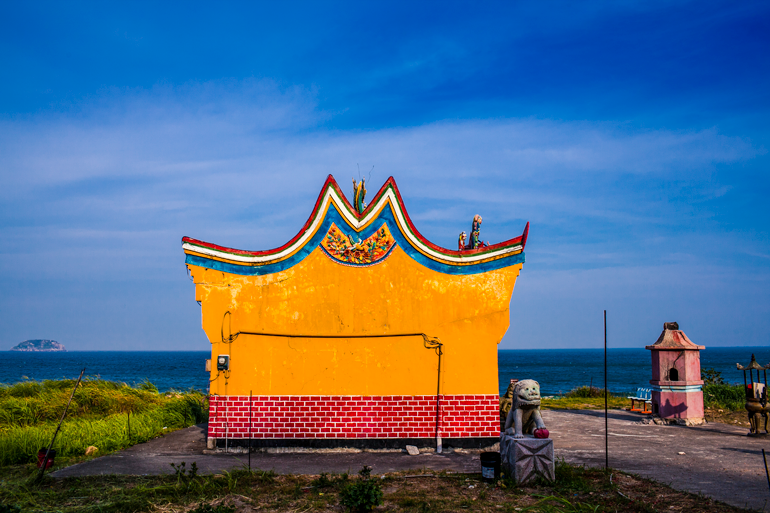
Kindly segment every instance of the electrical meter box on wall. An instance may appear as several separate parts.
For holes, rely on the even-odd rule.
[[[217,371],[225,371],[229,370],[229,361],[230,359],[229,355],[219,355],[217,358]]]
[[[363,182],[356,184],[354,204],[348,202],[334,178],[329,175],[304,227],[294,238],[279,248],[260,252],[231,249],[187,237],[182,239],[187,266],[195,283],[195,299],[201,303],[202,326],[210,342],[217,369],[212,369],[208,440],[215,445],[340,447],[402,447],[406,443],[426,447],[442,440],[446,447],[486,447],[500,440],[497,346],[510,325],[510,304],[514,285],[523,265],[529,224],[520,236],[497,244],[459,244],[457,250],[445,249],[426,240],[411,222],[393,177],[388,179],[367,207],[363,201],[366,191]],[[238,365],[224,374],[222,358],[233,357]],[[480,215],[473,219],[472,241],[479,241]]]

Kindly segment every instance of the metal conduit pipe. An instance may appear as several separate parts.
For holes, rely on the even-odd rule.
[[[443,344],[438,337],[432,337],[424,333],[373,334],[369,335],[327,335],[305,334],[285,334],[261,332],[239,331],[235,333],[231,332],[228,337],[224,337],[224,322],[226,317],[229,321],[232,316],[229,311],[224,314],[221,331],[222,342],[230,344],[236,340],[239,335],[282,337],[288,338],[335,339],[410,337],[419,336],[423,338],[423,344],[426,349],[434,349],[438,357],[436,404],[435,438],[437,452],[441,452],[440,431],[440,390],[441,368],[441,358],[443,354]]]

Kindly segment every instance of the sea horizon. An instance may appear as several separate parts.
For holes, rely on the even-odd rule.
[[[209,378],[204,366],[211,353],[206,350],[181,351],[165,350],[145,351],[115,350],[48,352],[3,351],[5,364],[0,367],[0,384],[10,384],[28,380],[76,379],[82,368],[86,369],[85,376],[135,385],[150,380],[160,391],[193,389],[207,391]],[[551,348],[547,349],[498,349],[498,375],[499,393],[504,393],[511,379],[536,379],[540,384],[543,395],[560,395],[580,386],[604,386],[604,348],[575,348],[565,349]],[[651,369],[650,352],[643,348],[608,348],[608,389],[614,394],[633,394],[638,387],[650,387]],[[770,346],[725,346],[707,348],[701,352],[701,369],[714,368],[728,383],[742,383],[743,375],[736,367],[736,363],[748,364],[753,353],[761,365],[770,362]]]

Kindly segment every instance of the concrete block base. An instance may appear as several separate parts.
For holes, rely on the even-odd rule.
[[[554,455],[553,440],[549,439],[539,439],[529,436],[517,439],[503,433],[500,438],[500,450],[502,467],[517,483],[524,484],[539,476],[543,477],[550,481],[555,481]]]
[[[705,418],[664,418],[653,416],[641,421],[642,424],[671,425],[694,426],[699,426],[705,424]]]

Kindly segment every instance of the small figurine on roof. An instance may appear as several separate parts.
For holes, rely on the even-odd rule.
[[[354,206],[357,212],[360,214],[365,210],[367,205],[364,201],[365,196],[367,192],[365,188],[365,180],[363,177],[358,184],[353,177],[354,195]]]
[[[480,228],[482,221],[482,217],[479,215],[475,215],[473,219],[471,234],[470,239],[469,249],[477,249],[483,247],[490,245],[480,240]]]
[[[461,251],[465,249],[466,247],[466,240],[467,236],[465,231],[464,233],[464,231],[460,233],[458,243],[458,250]]]

